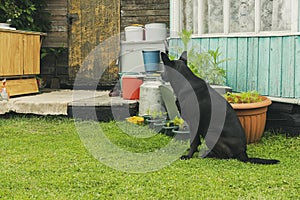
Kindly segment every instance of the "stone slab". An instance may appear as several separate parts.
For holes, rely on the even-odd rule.
[[[12,112],[23,114],[49,115],[68,115],[68,108],[76,106],[85,107],[109,107],[113,105],[118,106],[127,105],[132,103],[136,103],[136,101],[132,101],[124,100],[119,97],[109,97],[109,91],[101,91],[79,90],[54,90],[56,91],[44,92],[40,94],[24,96],[10,98],[8,101],[0,101],[0,114],[4,114]]]

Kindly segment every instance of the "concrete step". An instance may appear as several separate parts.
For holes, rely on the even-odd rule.
[[[109,91],[74,90],[46,90],[39,94],[15,97],[10,98],[8,101],[0,101],[0,115],[3,115],[12,112],[20,114],[49,115],[62,115],[72,117],[85,119],[106,121],[128,117],[127,115],[135,115],[137,111],[138,103],[137,101],[125,100],[119,97],[109,97]]]

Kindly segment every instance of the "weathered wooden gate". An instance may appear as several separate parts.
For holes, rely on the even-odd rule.
[[[99,83],[109,83],[114,81],[117,75],[116,59],[118,58],[120,46],[119,36],[120,32],[120,0],[69,0],[68,3],[69,42],[69,77],[74,80],[80,73],[81,78],[88,80],[99,80],[101,75],[102,77]]]

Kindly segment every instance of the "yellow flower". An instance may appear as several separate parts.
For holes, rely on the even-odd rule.
[[[144,122],[144,118],[142,117],[137,116],[133,116],[128,118],[127,117],[127,121],[134,124],[143,124]]]

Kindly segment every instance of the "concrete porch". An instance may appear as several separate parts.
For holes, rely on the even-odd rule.
[[[44,116],[49,115],[56,116],[60,115],[88,120],[92,120],[109,121],[115,119],[119,119],[127,117],[131,115],[135,115],[138,109],[138,102],[133,100],[124,100],[119,97],[109,97],[109,91],[76,90],[45,90],[38,94],[35,94],[10,98],[9,101],[0,101],[0,116],[10,113],[42,115]]]

